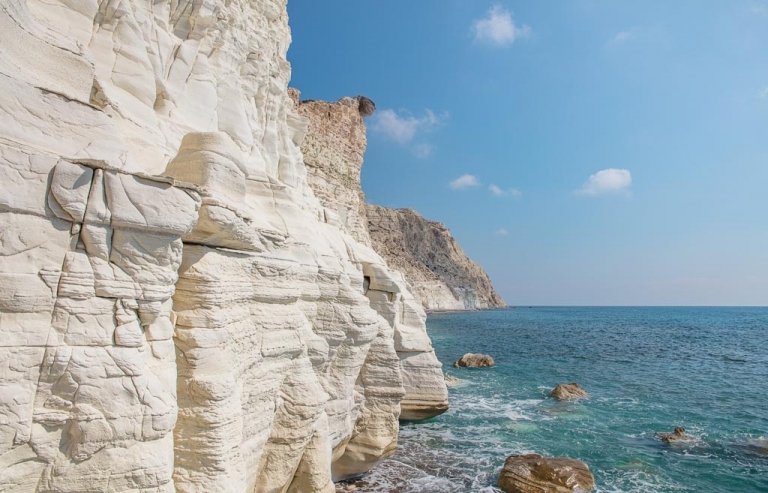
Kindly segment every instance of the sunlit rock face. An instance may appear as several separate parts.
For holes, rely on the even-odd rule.
[[[403,272],[412,288],[414,295],[420,299],[425,310],[470,310],[505,307],[506,303],[496,291],[488,275],[481,266],[471,260],[456,241],[447,227],[440,223],[425,218],[412,209],[394,209],[368,204],[366,210],[369,232],[374,248],[392,268]]]
[[[366,259],[363,263],[365,291],[373,309],[394,328],[394,343],[400,363],[405,393],[401,406],[403,420],[418,420],[432,417],[448,410],[447,391],[440,363],[437,359],[426,331],[426,317],[419,300],[415,298],[403,274],[388,267],[383,259],[377,254],[369,233],[365,200],[360,181],[361,170],[367,142],[364,118],[373,112],[374,104],[367,97],[345,97],[336,102],[302,101],[299,105],[299,113],[309,121],[307,134],[301,145],[311,187],[323,206],[326,218],[358,240],[355,256]]]
[[[0,491],[109,491],[332,492],[332,480],[362,473],[395,449],[399,418],[421,417],[446,406],[445,384],[434,381],[440,369],[424,329],[424,315],[399,274],[390,270],[368,244],[360,223],[341,224],[311,190],[300,146],[310,122],[299,114],[287,88],[291,70],[285,56],[290,40],[285,0],[93,1],[7,0],[0,8],[0,279]]]

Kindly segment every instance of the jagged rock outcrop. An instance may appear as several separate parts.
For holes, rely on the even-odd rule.
[[[411,416],[438,412],[447,394],[425,330],[422,313],[400,274],[391,270],[354,228],[336,221],[311,190],[300,145],[308,126],[286,90],[291,71],[285,57],[290,39],[285,0],[175,1],[126,0],[90,2],[7,0],[0,8],[0,247],[0,491],[102,491],[333,492],[332,480],[362,473],[395,449],[401,405]]]
[[[480,266],[469,259],[444,225],[424,218],[412,209],[394,209],[368,204],[366,208],[370,236],[375,249],[391,267],[404,273],[416,296],[427,310],[467,310],[502,307],[507,305],[495,290],[487,274]]]

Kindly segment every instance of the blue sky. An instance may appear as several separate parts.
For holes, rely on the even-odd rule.
[[[288,56],[293,66],[292,85],[300,89],[304,98],[334,100],[347,95],[364,94],[375,101],[378,113],[369,119],[369,146],[363,171],[363,188],[370,202],[393,207],[411,207],[446,224],[469,255],[484,266],[509,304],[642,305],[767,305],[768,296],[768,0],[648,0],[644,1],[584,0],[539,1],[399,0],[288,0],[293,43]]]

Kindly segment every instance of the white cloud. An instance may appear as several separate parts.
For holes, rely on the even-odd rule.
[[[464,189],[479,186],[480,184],[476,176],[469,174],[465,174],[450,182],[449,185],[450,188],[456,190]]]
[[[498,228],[500,229],[496,230],[494,234],[497,236],[501,236],[504,237],[509,235],[509,231],[505,228]]]
[[[628,192],[632,183],[632,179],[630,171],[625,169],[610,168],[599,171],[591,175],[584,184],[577,192],[578,194],[591,196],[614,193]]]
[[[526,25],[516,25],[512,16],[511,12],[499,5],[495,5],[490,8],[485,17],[475,20],[472,25],[472,29],[476,41],[490,43],[498,46],[511,45],[515,40],[529,36],[531,32],[531,28]]]
[[[488,188],[491,193],[495,196],[498,197],[508,196],[517,198],[521,196],[522,192],[518,189],[514,188],[504,189],[494,184],[490,184]]]
[[[768,86],[766,86],[759,91],[758,96],[761,99],[768,99]]]
[[[441,124],[447,118],[447,114],[438,115],[429,109],[425,110],[423,115],[418,117],[404,111],[397,112],[391,109],[384,109],[378,111],[371,126],[373,131],[394,142],[405,145],[411,142],[418,132],[428,131]]]
[[[434,150],[434,146],[428,143],[412,144],[417,135],[429,132],[441,125],[448,119],[448,112],[438,114],[429,109],[424,110],[422,115],[416,116],[407,111],[402,110],[382,109],[375,114],[371,126],[371,130],[382,137],[405,147],[410,147],[413,154],[417,157],[423,159],[429,157]]]
[[[403,144],[410,142],[415,136],[419,123],[417,119],[411,116],[400,116],[393,110],[389,109],[385,109],[378,112],[372,125],[372,130],[382,135],[388,139]]]
[[[620,31],[613,36],[607,43],[607,46],[611,47],[615,47],[625,43],[635,37],[632,31]]]

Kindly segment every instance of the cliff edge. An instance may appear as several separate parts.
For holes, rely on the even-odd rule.
[[[416,296],[420,298],[426,310],[466,310],[503,307],[507,305],[495,290],[489,277],[483,268],[467,257],[444,224],[426,219],[411,209],[394,209],[368,204],[366,208],[369,232],[374,249],[384,258],[391,267],[404,273]]]

